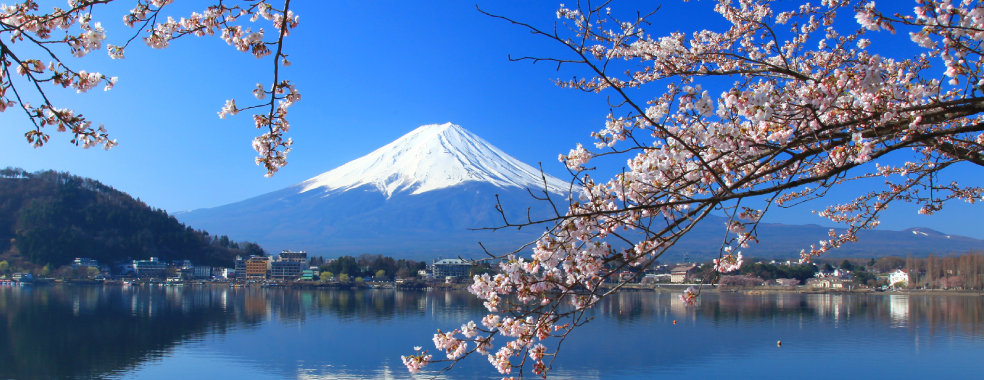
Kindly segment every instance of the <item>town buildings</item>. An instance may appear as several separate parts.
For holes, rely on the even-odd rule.
[[[250,280],[262,280],[291,281],[299,279],[303,276],[306,268],[310,269],[307,265],[307,254],[303,251],[296,252],[287,250],[283,250],[277,257],[261,256],[252,256],[248,258],[237,256],[234,262],[234,268],[224,273],[223,276],[227,276],[231,273],[238,277]],[[313,272],[317,272],[316,267]]]

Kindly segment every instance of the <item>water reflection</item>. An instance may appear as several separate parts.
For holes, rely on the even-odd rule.
[[[223,374],[243,372],[247,378],[409,378],[398,358],[413,346],[427,344],[436,328],[449,329],[484,315],[483,304],[465,291],[311,290],[206,287],[0,287],[0,378],[180,378],[182,370]],[[984,298],[976,295],[947,296],[792,294],[754,295],[704,293],[697,307],[684,307],[674,293],[622,292],[604,300],[590,313],[594,320],[568,340],[554,374],[564,378],[644,377],[655,375],[696,375],[695,364],[726,362],[734,372],[774,360],[776,340],[788,341],[782,354],[792,361],[829,351],[841,354],[854,349],[868,361],[891,364],[892,358],[876,352],[912,354],[921,347],[931,348],[957,363],[946,368],[960,369],[962,355],[984,353]],[[451,377],[500,378],[484,360],[478,358],[455,369]],[[942,338],[957,337],[971,346],[933,345]]]
[[[603,300],[598,308],[601,312],[618,321],[632,321],[640,319],[693,319],[698,316],[715,322],[739,321],[752,322],[760,320],[791,319],[803,317],[817,321],[828,321],[833,324],[854,319],[871,319],[895,327],[924,324],[931,328],[958,328],[970,335],[981,336],[984,323],[984,297],[977,294],[925,295],[885,294],[814,294],[782,293],[759,295],[745,295],[729,293],[705,293],[697,307],[684,307],[678,298],[678,293],[651,293],[623,292]]]

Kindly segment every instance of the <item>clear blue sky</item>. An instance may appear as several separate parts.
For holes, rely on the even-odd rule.
[[[270,86],[270,59],[257,60],[235,50],[216,37],[181,39],[165,50],[153,50],[138,44],[128,50],[126,60],[112,61],[103,51],[73,62],[74,67],[121,77],[113,91],[82,94],[50,88],[48,93],[60,106],[74,109],[97,123],[104,123],[120,145],[111,151],[81,149],[69,144],[70,135],[52,132],[52,141],[42,149],[31,149],[22,136],[30,127],[25,115],[10,110],[0,115],[0,166],[21,167],[30,171],[52,169],[96,179],[170,212],[219,206],[286,187],[358,158],[424,124],[454,122],[532,166],[542,161],[547,172],[560,177],[567,174],[556,158],[579,143],[592,144],[589,133],[600,128],[608,111],[605,96],[560,89],[549,81],[554,78],[567,79],[583,71],[527,62],[508,62],[507,55],[560,56],[558,46],[521,28],[480,14],[472,2],[344,2],[296,1],[292,4],[302,22],[284,46],[293,63],[283,74],[296,83],[304,98],[290,109],[291,133],[295,146],[288,166],[272,178],[263,178],[263,169],[253,164],[252,138],[257,134],[247,113],[221,120],[216,115],[226,99],[235,98],[241,107],[250,103],[250,92],[258,82]],[[915,215],[914,208],[898,205],[886,215],[882,228],[899,229],[922,225],[948,233],[984,238],[977,207],[954,204],[932,218]],[[650,32],[693,31],[696,26],[723,29],[720,17],[708,11],[714,2],[689,2],[666,0]],[[559,1],[479,1],[481,8],[540,26],[552,26]],[[119,21],[129,6],[112,5],[94,14],[108,29],[109,43],[119,43],[132,32]],[[767,222],[830,224],[808,212],[826,204],[814,202],[798,209],[774,214]],[[659,3],[615,1],[614,10],[650,10]],[[178,17],[199,10],[200,2],[178,2],[172,12]],[[954,173],[956,180],[979,182],[980,169],[967,168]],[[835,193],[829,201],[848,199],[854,192]],[[910,43],[905,46],[886,46],[893,51],[905,51]],[[853,15],[842,15],[840,22],[853,22]],[[618,167],[625,157],[607,166]]]

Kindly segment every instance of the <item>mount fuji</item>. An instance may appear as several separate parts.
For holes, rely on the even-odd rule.
[[[305,250],[312,255],[336,256],[369,253],[403,258],[424,259],[458,256],[476,258],[484,256],[479,241],[492,253],[510,252],[538,238],[544,227],[490,231],[476,231],[471,229],[502,225],[502,217],[495,208],[497,195],[510,222],[554,216],[550,203],[535,200],[530,193],[542,195],[545,187],[561,211],[566,211],[567,193],[581,191],[569,182],[548,175],[512,157],[460,126],[447,123],[422,126],[367,155],[293,186],[228,205],[176,214],[182,222],[200,229],[227,232],[232,239],[255,241],[274,253],[282,249]],[[846,245],[829,255],[852,257],[960,252],[984,247],[984,240],[946,234],[923,228],[912,228],[904,231],[877,230],[859,232],[859,242]],[[757,229],[761,242],[746,250],[745,256],[776,258],[798,257],[798,251],[827,237],[830,226],[763,223]],[[717,256],[727,219],[711,215],[701,222],[667,253],[666,260],[680,259],[687,253],[690,259],[700,260]]]
[[[231,238],[255,241],[274,253],[282,249],[307,250],[309,254],[330,256],[368,253],[413,258],[429,258],[439,256],[477,257],[483,254],[479,242],[491,251],[510,251],[537,238],[543,229],[476,231],[470,229],[501,225],[503,219],[495,208],[497,194],[510,221],[526,220],[528,215],[534,218],[553,215],[550,203],[534,200],[529,191],[541,197],[545,187],[564,212],[571,183],[546,174],[514,158],[458,125],[446,123],[422,126],[367,155],[293,186],[238,202],[214,208],[196,210],[175,215],[183,222],[196,228],[228,232]]]

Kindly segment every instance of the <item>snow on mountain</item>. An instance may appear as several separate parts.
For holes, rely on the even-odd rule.
[[[235,240],[256,241],[268,250],[301,249],[313,254],[330,256],[346,254],[376,253],[402,257],[430,258],[438,256],[483,255],[480,240],[488,250],[510,251],[539,237],[542,231],[535,228],[503,231],[474,231],[478,228],[502,226],[504,217],[514,222],[555,216],[553,206],[530,196],[528,189],[539,195],[544,186],[544,176],[548,188],[556,201],[566,198],[570,183],[548,175],[512,157],[460,126],[447,124],[422,126],[367,155],[293,186],[223,206],[177,214],[178,220],[200,229],[225,232]],[[496,209],[501,203],[502,214]]]
[[[543,179],[539,170],[521,162],[457,125],[447,124],[422,126],[365,156],[293,186],[227,205],[175,214],[179,220],[195,228],[226,233],[234,240],[256,241],[271,253],[285,249],[306,250],[312,255],[336,256],[369,253],[408,258],[427,259],[443,256],[482,257],[485,249],[498,253],[509,252],[538,238],[545,227],[537,226],[520,230],[475,231],[481,227],[503,226],[503,216],[510,222],[544,219],[557,216],[549,203],[536,200],[526,191],[543,189]],[[861,231],[859,243],[847,244],[831,255],[838,257],[875,257],[888,254],[927,254],[931,252],[955,252],[981,248],[982,241],[960,236],[949,236],[923,227],[903,231]],[[766,224],[757,227],[760,243],[744,250],[746,257],[798,257],[798,251],[826,237],[830,228],[813,225]],[[667,261],[687,251],[691,260],[717,257],[726,219],[710,215],[675,245],[668,254]],[[546,175],[548,189],[562,200],[570,185],[565,181]]]
[[[389,198],[396,192],[408,191],[415,194],[456,186],[470,181],[485,182],[501,188],[542,189],[544,184],[540,171],[512,157],[474,134],[455,124],[446,123],[422,126],[369,154],[299,184],[300,192],[322,189],[329,192],[345,191],[367,185],[373,186]],[[546,183],[550,192],[564,194],[569,187],[569,183],[546,174]]]

